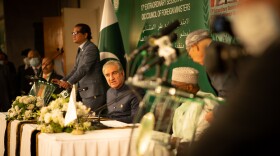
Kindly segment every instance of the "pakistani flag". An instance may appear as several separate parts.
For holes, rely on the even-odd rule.
[[[100,54],[100,59],[103,64],[108,60],[112,59],[116,59],[120,61],[122,64],[124,69],[126,69],[126,64],[125,53],[123,44],[120,30],[116,15],[115,14],[113,6],[111,0],[105,0],[104,5],[100,30],[99,46]]]

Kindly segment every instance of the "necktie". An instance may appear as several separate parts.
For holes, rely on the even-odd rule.
[[[82,48],[78,48],[78,55],[80,53],[81,49]]]
[[[76,59],[77,59],[79,54],[81,50],[81,48],[78,48],[77,55],[76,54]]]

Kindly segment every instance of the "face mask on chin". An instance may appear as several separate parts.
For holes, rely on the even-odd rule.
[[[255,56],[259,56],[279,37],[280,31],[280,25],[279,18],[273,8],[265,3],[255,3],[236,10],[237,14],[233,18],[233,30],[236,35],[237,39],[243,44],[248,54]]]
[[[38,67],[40,64],[40,59],[38,58],[31,58],[30,61],[29,61],[31,66],[34,67]]]

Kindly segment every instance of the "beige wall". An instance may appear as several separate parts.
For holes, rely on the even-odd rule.
[[[93,36],[93,42],[98,44],[99,35],[99,31],[101,23],[102,15],[104,0],[81,0],[81,8],[90,9],[92,9],[96,11],[96,21],[94,21],[95,23],[90,27],[93,29],[92,32],[96,32],[97,30],[97,33],[94,33]]]
[[[102,13],[104,0],[81,0],[80,8],[64,8],[62,11],[62,16],[64,24],[64,29],[63,27],[64,33],[63,32],[64,36],[63,35],[64,40],[65,60],[66,75],[67,74],[71,71],[75,62],[75,59],[78,45],[74,44],[72,40],[72,37],[71,32],[73,31],[73,27],[78,23],[84,23],[88,24],[91,28],[92,32],[92,38],[93,36],[92,42],[98,45],[99,33],[100,26],[101,22]]]
[[[78,23],[84,23],[88,24],[92,29],[93,27],[97,21],[96,18],[97,14],[95,10],[91,9],[73,8],[64,8],[62,13],[63,29],[63,43],[65,59],[66,66],[66,75],[70,72],[74,65],[77,52],[78,46],[77,44],[73,43],[71,31],[72,33],[74,26]],[[97,40],[98,30],[97,28],[96,28],[92,30],[93,34],[93,39],[92,41],[96,44],[98,44]]]

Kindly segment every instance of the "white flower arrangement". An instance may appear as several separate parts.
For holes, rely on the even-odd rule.
[[[38,111],[40,110],[44,103],[43,99],[39,97],[37,97],[30,95],[26,95],[24,96],[17,96],[15,100],[13,101],[12,106],[8,111],[8,113],[6,117],[7,120],[36,120],[36,119],[38,115]]]
[[[81,102],[77,102],[75,103],[77,112],[77,119],[76,119],[66,126],[64,124],[65,117],[68,105],[69,99],[70,98],[64,98],[60,97],[55,100],[50,102],[48,106],[46,107],[41,108],[40,113],[38,120],[38,125],[37,129],[44,133],[54,133],[67,132],[71,132],[74,130],[79,130],[83,131],[90,130],[91,128],[91,122],[87,121],[87,117],[90,111],[90,108],[88,108]]]

